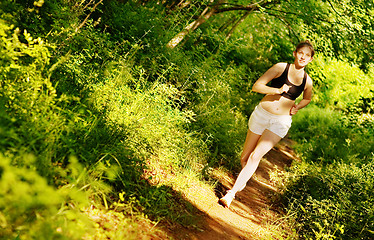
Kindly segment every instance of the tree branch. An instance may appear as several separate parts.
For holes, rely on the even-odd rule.
[[[299,42],[299,40],[298,36],[292,28],[290,23],[287,22],[286,19],[279,15],[278,15],[271,13],[267,12],[265,13],[276,18],[280,20],[294,36]],[[298,14],[292,13],[293,14],[297,15]]]
[[[286,15],[293,15],[297,17],[301,15],[300,13],[290,12],[285,11],[281,10],[266,8],[266,9],[276,12],[282,13]],[[327,21],[329,20],[325,18],[321,18],[317,16],[314,16],[314,19],[325,22],[331,23],[333,22]],[[272,14],[269,12],[266,13],[273,16],[278,16],[280,15]]]
[[[103,2],[103,0],[101,0],[97,2],[94,6],[91,11],[86,17],[82,23],[75,29],[75,32],[79,32],[77,31],[84,26],[93,12],[94,12],[97,6]],[[91,0],[90,4],[92,2]]]
[[[260,7],[262,7],[264,8],[269,5],[275,5],[280,3],[280,0],[277,0],[270,2],[266,0],[261,0],[259,2],[247,5],[246,6],[242,5],[236,5],[230,4],[234,6],[230,7],[228,7],[219,9],[218,8],[216,12],[219,13],[230,11],[244,10],[245,11],[252,11],[260,9]]]
[[[328,0],[326,1],[330,4],[331,8],[335,11],[334,12],[340,16],[343,16],[341,14],[337,12],[330,0]]]

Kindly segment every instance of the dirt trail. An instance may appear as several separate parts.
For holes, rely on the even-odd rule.
[[[260,163],[255,175],[249,181],[245,189],[237,194],[229,209],[225,208],[218,204],[218,200],[227,189],[231,188],[235,180],[235,176],[217,172],[212,175],[219,181],[215,190],[215,192],[209,189],[201,187],[189,192],[184,197],[203,213],[203,222],[198,230],[184,229],[179,229],[173,233],[175,239],[211,240],[246,239],[280,239],[276,235],[277,229],[285,227],[285,223],[281,220],[283,215],[270,202],[271,194],[277,191],[270,178],[271,172],[278,170],[283,171],[285,166],[289,166],[296,157],[290,146],[292,144],[290,140],[284,139],[265,156]]]

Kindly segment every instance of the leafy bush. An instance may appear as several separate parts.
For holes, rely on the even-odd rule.
[[[326,166],[322,166],[318,164],[311,164],[301,163],[294,166],[286,181],[288,186],[284,191],[283,196],[290,215],[294,215],[295,226],[298,230],[300,237],[304,239],[372,239],[374,236],[374,198],[372,194],[374,186],[374,166],[373,161],[358,167],[354,164],[336,163]]]
[[[4,216],[2,234],[6,238],[19,236],[20,239],[78,239],[84,234],[85,229],[90,225],[80,213],[80,209],[88,205],[88,197],[95,196],[95,191],[104,193],[108,192],[108,187],[99,180],[105,173],[98,171],[94,174],[69,157],[75,153],[76,142],[72,137],[76,132],[77,120],[82,118],[82,107],[79,103],[79,99],[63,95],[58,96],[54,87],[47,75],[48,71],[47,66],[50,60],[49,45],[39,38],[35,39],[25,30],[23,36],[27,43],[23,43],[18,37],[21,32],[16,28],[11,35],[12,28],[0,20],[0,50],[2,55],[0,95],[1,106],[0,111],[0,152],[7,157],[2,157],[1,176],[2,189],[1,198],[1,215]],[[71,103],[75,103],[71,109],[67,108]],[[77,206],[76,210],[68,206]],[[81,191],[82,186],[86,191]]]
[[[112,61],[104,64],[100,58],[88,58],[85,53],[76,55],[57,63],[49,70],[50,53],[45,42],[40,39],[33,39],[26,31],[24,34],[27,44],[19,40],[17,31],[11,36],[9,32],[13,29],[2,22],[1,29],[5,29],[1,34],[0,50],[4,57],[1,69],[1,113],[0,118],[1,152],[10,157],[15,169],[30,166],[41,175],[37,178],[53,187],[61,188],[67,198],[75,199],[76,187],[84,189],[85,196],[109,207],[118,195],[113,189],[125,192],[124,198],[128,201],[135,197],[139,209],[157,220],[167,218],[186,223],[195,218],[189,212],[194,208],[186,207],[186,214],[181,215],[179,209],[189,205],[167,187],[152,187],[142,176],[146,158],[158,162],[167,173],[182,174],[184,170],[192,170],[198,175],[204,164],[206,152],[205,143],[198,138],[198,134],[186,130],[188,123],[194,119],[191,111],[181,111],[179,105],[184,101],[177,89],[161,79],[153,84],[148,83],[142,74],[143,70],[134,68],[134,72],[139,76],[139,81],[131,76],[131,70],[124,59],[120,64]],[[81,65],[82,61],[71,61],[78,58],[99,63],[95,68]],[[92,34],[94,41],[99,42],[106,37],[88,28],[88,33]],[[71,155],[76,156],[82,166],[73,169],[69,160]],[[92,44],[86,52],[89,56],[97,50],[103,45]],[[32,152],[36,157],[34,162],[27,162],[23,156]],[[68,69],[78,70],[69,75],[63,72]],[[53,217],[54,212],[45,212],[46,218]],[[25,231],[33,231],[38,228],[30,226]],[[58,79],[55,87],[50,79]],[[74,216],[67,221],[73,225]],[[79,204],[79,200],[74,200],[72,204]],[[109,45],[105,46],[110,50],[113,45]],[[69,79],[71,75],[78,78]],[[8,214],[6,209],[3,214]],[[12,229],[10,234],[15,234]],[[106,60],[114,56],[108,56]],[[101,76],[97,78],[89,76]]]
[[[0,99],[4,103],[2,121],[5,125],[14,127],[11,129],[5,129],[1,132],[4,143],[0,148],[2,152],[6,151],[10,154],[15,154],[16,156],[20,153],[31,151],[23,142],[27,142],[28,146],[32,146],[33,150],[45,156],[39,158],[35,163],[39,172],[47,176],[51,165],[51,159],[54,155],[54,151],[51,147],[55,142],[57,137],[60,132],[59,127],[64,120],[54,112],[58,99],[54,88],[48,78],[44,77],[46,66],[49,62],[50,55],[46,44],[39,38],[35,39],[26,31],[24,31],[24,37],[28,43],[22,43],[17,36],[20,34],[19,29],[15,29],[13,35],[10,34],[11,28],[0,21],[0,28],[6,30],[1,33],[0,46],[0,50],[3,57],[0,72],[1,83],[0,88]],[[23,165],[19,161],[18,164]]]
[[[36,161],[35,157],[31,155],[24,155],[23,157],[28,166],[22,167],[16,167],[11,164],[12,160],[1,155],[0,157],[0,239],[79,239],[93,227],[88,220],[80,211],[80,207],[87,205],[87,197],[84,192],[80,191],[72,185],[68,185],[64,188],[57,190],[48,184],[45,178],[40,176],[35,170],[33,166]],[[72,165],[71,171],[78,170]],[[77,176],[71,175],[72,180]],[[70,201],[71,206],[67,205]]]
[[[374,152],[373,146],[372,127],[367,129],[359,127],[351,122],[345,120],[342,113],[327,109],[322,109],[315,106],[311,106],[297,113],[293,119],[293,125],[290,131],[290,136],[299,143],[296,147],[298,152],[306,161],[321,162],[325,164],[331,163],[335,161],[349,163],[357,161],[362,162],[369,161],[372,152]]]
[[[296,150],[301,155],[304,162],[295,164],[291,169],[291,173],[286,180],[286,186],[283,190],[283,199],[290,215],[295,214],[295,226],[298,230],[301,238],[310,239],[372,239],[374,235],[373,216],[373,203],[374,199],[371,193],[373,186],[373,151],[373,126],[370,118],[371,114],[367,107],[370,103],[371,96],[352,102],[344,112],[328,109],[322,109],[316,106],[311,106],[299,112],[293,119],[293,126],[291,130],[291,137],[297,141]]]
[[[128,149],[132,151],[135,156],[143,159],[155,155],[161,161],[167,161],[166,165],[177,167],[181,166],[185,167],[195,165],[199,170],[199,164],[205,163],[198,159],[204,159],[204,143],[192,137],[192,133],[187,133],[186,128],[191,121],[194,121],[194,113],[186,110],[182,112],[179,108],[179,104],[183,104],[183,100],[178,90],[171,85],[162,82],[162,80],[152,83],[148,83],[142,76],[138,79],[133,78],[131,68],[124,62],[112,63],[108,65],[107,78],[105,82],[92,85],[93,90],[90,94],[89,101],[96,111],[100,112],[106,120],[108,127],[119,133],[122,137],[121,142],[126,145]],[[191,146],[187,149],[183,148],[187,145]],[[113,69],[113,64],[117,65]]]
[[[344,110],[345,116],[345,120],[347,123],[348,127],[360,127],[363,131],[367,131],[370,133],[374,133],[374,128],[372,123],[374,122],[374,90],[371,90],[371,96],[366,97],[362,97],[355,102],[353,103],[348,104],[347,109]]]
[[[362,97],[366,98],[370,96],[370,91],[374,91],[374,84],[373,75],[364,73],[359,67],[350,64],[346,62],[323,58],[322,56],[316,56],[310,66],[310,74],[314,81],[315,94],[313,100],[319,107],[331,107],[337,109],[345,109],[350,105],[358,101]]]
[[[235,72],[237,69],[229,67],[226,69],[221,69],[216,61],[210,60],[205,63],[201,66],[202,70],[195,76],[195,103],[193,109],[196,114],[196,123],[194,127],[204,133],[207,137],[208,142],[212,152],[214,153],[213,158],[210,164],[214,165],[218,163],[223,164],[230,168],[234,168],[238,166],[239,155],[241,152],[247,129],[247,119],[240,110],[247,110],[247,106],[252,102],[250,98],[246,99],[244,98],[251,94],[247,92],[241,92],[242,88],[238,87],[248,88],[243,79],[239,79]],[[212,66],[217,66],[213,70]]]

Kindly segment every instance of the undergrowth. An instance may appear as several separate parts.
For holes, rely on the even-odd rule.
[[[286,53],[291,44],[283,39],[285,32],[276,38],[280,46],[274,46],[267,30],[261,33],[249,32],[249,38],[226,41],[208,25],[196,31],[178,48],[171,50],[164,47],[168,40],[206,6],[197,3],[173,13],[154,1],[140,6],[136,1],[17,1],[5,0],[0,3],[0,239],[104,239],[118,237],[130,239],[160,234],[164,238],[168,235],[151,228],[159,223],[172,227],[174,223],[189,228],[198,228],[199,210],[183,198],[183,191],[187,191],[190,185],[203,183],[207,169],[219,166],[231,170],[240,168],[239,157],[247,129],[247,119],[262,95],[251,92],[251,84],[275,61],[290,61]],[[283,191],[283,199],[288,212],[295,217],[295,227],[302,238],[323,239],[337,238],[368,239],[373,236],[373,211],[372,207],[373,171],[372,80],[373,70],[369,67],[367,73],[343,62],[317,57],[308,71],[315,82],[315,106],[308,106],[295,116],[290,136],[299,143],[296,148],[303,161],[292,168]],[[262,20],[255,18],[252,24],[263,24]],[[259,60],[265,49],[266,59]],[[280,56],[272,56],[275,50]]]
[[[373,150],[373,126],[370,122],[370,112],[364,110],[371,102],[361,98],[353,104],[348,115],[332,110],[319,108],[312,106],[300,112],[294,117],[293,128],[291,134],[292,138],[297,142],[296,149],[303,161],[294,163],[290,171],[281,182],[283,183],[281,198],[294,222],[293,226],[297,231],[301,239],[372,239],[374,235],[374,228],[373,221],[374,215],[372,190],[374,186]],[[363,120],[363,112],[369,113]]]

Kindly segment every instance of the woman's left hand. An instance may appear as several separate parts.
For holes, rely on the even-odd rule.
[[[291,116],[297,113],[298,112],[298,108],[297,110],[296,105],[293,105],[290,110],[290,114]]]

